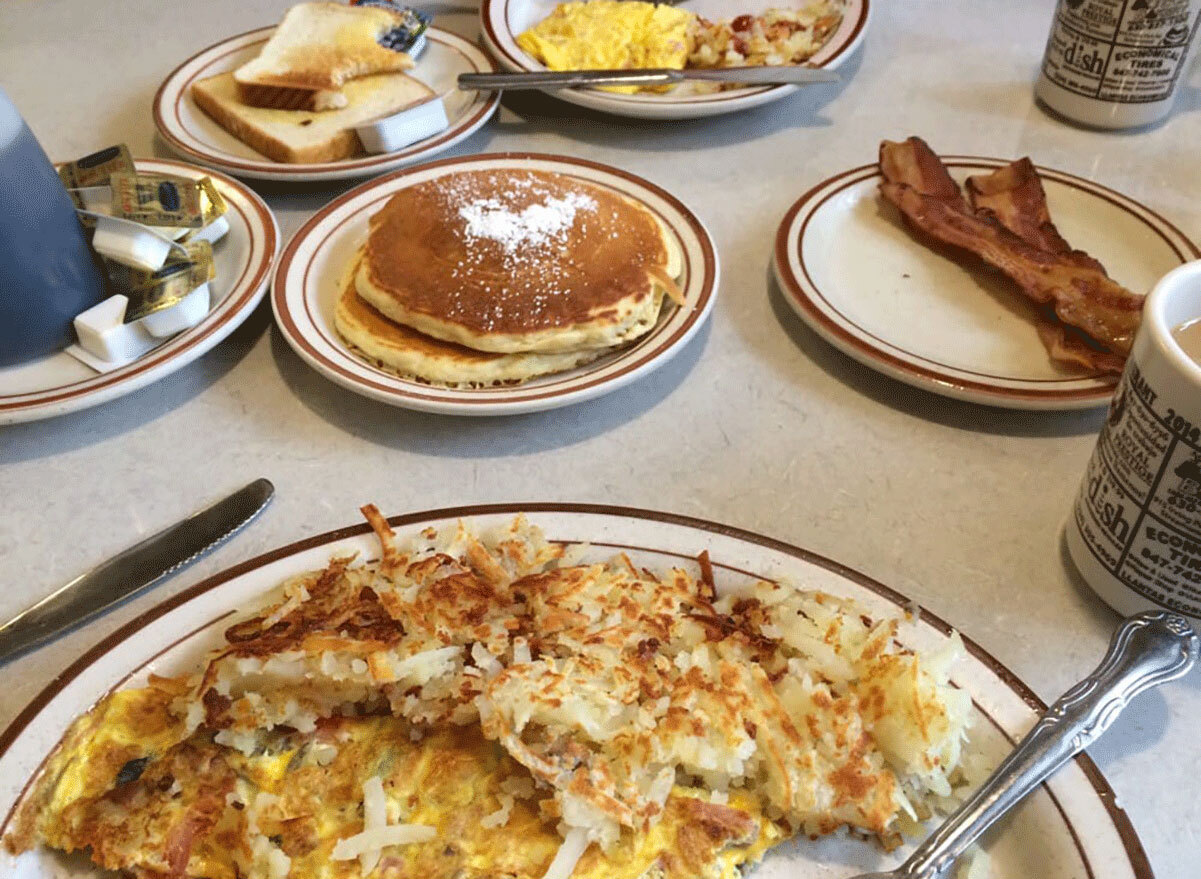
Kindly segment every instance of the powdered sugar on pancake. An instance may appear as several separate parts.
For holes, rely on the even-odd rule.
[[[459,208],[459,216],[466,221],[465,234],[468,238],[485,238],[498,242],[509,255],[523,248],[541,247],[564,238],[564,234],[574,223],[577,212],[583,210],[596,211],[597,203],[591,196],[569,191],[564,197],[548,197],[543,201],[531,204],[519,211],[514,211],[496,197],[478,198]]]

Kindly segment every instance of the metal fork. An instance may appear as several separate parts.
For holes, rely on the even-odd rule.
[[[854,879],[933,879],[944,873],[988,827],[1075,756],[1084,751],[1108,728],[1132,698],[1150,688],[1184,675],[1198,658],[1199,640],[1187,620],[1174,613],[1158,611],[1141,613],[1126,620],[1116,632],[1105,657],[1097,669],[1058,699],[995,771],[900,867],[888,872],[864,874]]]

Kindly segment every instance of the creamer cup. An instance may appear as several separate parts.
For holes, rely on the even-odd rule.
[[[1164,277],[1149,294],[1130,358],[1117,388],[1065,530],[1068,552],[1081,575],[1105,601],[1125,616],[1151,608],[1171,608],[1201,623],[1201,367],[1179,346],[1172,332],[1175,327],[1201,316],[1201,260],[1181,266]]]

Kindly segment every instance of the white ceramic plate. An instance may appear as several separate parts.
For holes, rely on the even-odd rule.
[[[245,563],[182,592],[118,630],[63,671],[0,736],[0,834],[6,828],[14,804],[72,719],[113,689],[143,685],[149,674],[173,675],[194,669],[207,648],[217,645],[234,616],[288,576],[322,566],[333,553],[377,557],[378,545],[364,524],[308,539]],[[747,581],[751,576],[787,576],[798,585],[856,599],[875,615],[896,614],[912,606],[903,596],[862,575],[812,553],[763,536],[689,518],[623,508],[554,504],[460,508],[405,515],[391,520],[402,534],[470,515],[483,527],[505,521],[521,509],[554,540],[591,543],[590,557],[598,560],[624,550],[637,565],[660,570],[690,564],[703,549],[710,553],[719,591]],[[1079,758],[1061,771],[984,839],[992,860],[991,879],[1153,879],[1136,834],[1102,776],[1088,758]],[[996,763],[1031,726],[1041,705],[1033,693],[983,650],[967,640],[968,654],[953,670],[952,681],[972,695],[975,708],[972,742],[989,760]],[[801,840],[772,851],[751,875],[756,879],[834,879],[897,864],[904,851],[886,855],[870,844],[850,839],[827,838],[817,842]],[[21,879],[100,877],[90,866],[40,850],[16,858],[0,850],[0,874]],[[908,646],[928,650],[944,642],[950,627],[924,612],[919,621],[905,623],[898,637]]]
[[[717,115],[743,110],[783,98],[795,92],[801,86],[783,85],[742,88],[707,94],[696,94],[685,84],[666,94],[616,94],[595,89],[570,89],[551,92],[554,96],[575,104],[616,115],[655,119],[683,119]],[[485,45],[506,69],[513,71],[533,71],[547,69],[518,46],[515,37],[549,16],[558,0],[481,0],[480,14]],[[810,65],[831,69],[839,67],[863,41],[873,0],[845,0],[844,19],[819,52],[810,59]],[[712,20],[728,19],[741,14],[760,14],[769,9],[789,5],[776,0],[689,0],[684,8]]]
[[[691,339],[710,313],[717,291],[719,267],[711,237],[699,219],[678,199],[648,181],[616,168],[569,157],[521,153],[501,153],[443,160],[378,178],[353,190],[321,209],[294,235],[284,251],[275,274],[271,300],[278,324],[291,347],[320,373],[352,391],[399,407],[461,415],[497,415],[544,410],[594,398],[619,388],[663,364]],[[512,385],[484,388],[444,388],[402,379],[371,364],[350,351],[333,327],[334,308],[346,271],[367,236],[368,220],[392,194],[411,185],[458,171],[513,168],[556,172],[610,187],[644,204],[661,219],[675,237],[683,256],[684,271],[678,282],[689,308],[666,305],[655,328],[629,346],[579,368]]]
[[[499,104],[499,93],[458,92],[456,83],[459,73],[495,71],[495,64],[475,44],[451,32],[433,26],[427,30],[427,45],[409,74],[440,94],[449,93],[446,102],[451,126],[444,131],[395,152],[362,156],[326,163],[286,164],[269,160],[234,137],[198,108],[189,94],[192,82],[230,71],[256,56],[275,28],[271,26],[236,36],[217,44],[188,59],[165,79],[154,98],[153,111],[156,128],[170,147],[188,159],[245,178],[284,181],[316,181],[366,177],[424,160],[448,149],[480,128],[495,112]]]
[[[138,170],[198,178],[206,175],[213,179],[229,206],[230,231],[214,247],[215,279],[211,284],[213,303],[209,314],[196,326],[184,332],[130,364],[108,373],[99,374],[64,352],[23,364],[0,368],[0,424],[36,420],[94,406],[129,393],[165,377],[210,350],[239,326],[262,299],[279,245],[279,231],[271,211],[258,195],[240,182],[218,173],[173,160],[137,159]]]
[[[895,208],[878,194],[879,172],[875,164],[848,170],[815,186],[792,206],[778,229],[774,270],[788,302],[814,330],[851,357],[901,381],[954,398],[1003,407],[1026,409],[1080,409],[1106,405],[1117,379],[1052,364],[1036,332],[1034,310],[1006,278],[981,268],[970,268],[921,244],[910,235]],[[1077,176],[1039,167],[1052,218],[1069,243],[1099,258],[1113,278],[1133,291],[1146,293],[1166,271],[1201,256],[1201,250],[1166,219],[1130,198]],[[954,156],[943,159],[956,181],[1008,164],[1002,159]]]

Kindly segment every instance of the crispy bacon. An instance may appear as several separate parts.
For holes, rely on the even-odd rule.
[[[1124,370],[1125,358],[1120,355],[1098,349],[1089,339],[1081,334],[1073,334],[1072,329],[1056,321],[1052,317],[1040,316],[1036,328],[1040,338],[1052,360],[1075,364],[1085,369],[1096,372],[1119,374]]]
[[[1082,252],[1075,251],[1060,234],[1051,220],[1044,189],[1030,158],[1022,158],[987,174],[970,176],[965,183],[970,205],[976,213],[993,219],[1029,244],[1054,254],[1080,254],[1075,262],[1100,269],[1100,264]]]
[[[966,182],[969,203],[977,214],[991,218],[1029,244],[1068,259],[1080,267],[1106,272],[1100,262],[1083,251],[1074,249],[1061,235],[1051,219],[1044,189],[1033,164],[1027,156],[988,174],[969,177]],[[1096,342],[1058,322],[1053,312],[1048,309],[1041,312],[1036,325],[1039,336],[1052,360],[1076,365],[1094,372],[1121,373],[1125,357],[1102,350]]]
[[[937,200],[956,210],[967,211],[967,205],[960,189],[940,159],[921,138],[911,137],[902,143],[882,141],[879,152],[879,167],[886,181],[910,187],[927,198]]]
[[[961,196],[954,198],[945,185],[945,167],[940,175],[935,168],[942,162],[920,138],[909,138],[905,143],[882,142],[880,153],[880,167],[885,179],[880,186],[882,194],[898,208],[910,223],[939,241],[973,253],[1014,280],[1025,295],[1040,305],[1049,305],[1061,321],[1081,330],[1109,351],[1124,357],[1128,354],[1141,317],[1142,298],[1111,280],[1100,268],[1082,265],[1070,254],[1053,254],[1020,238],[993,217],[975,213]]]

